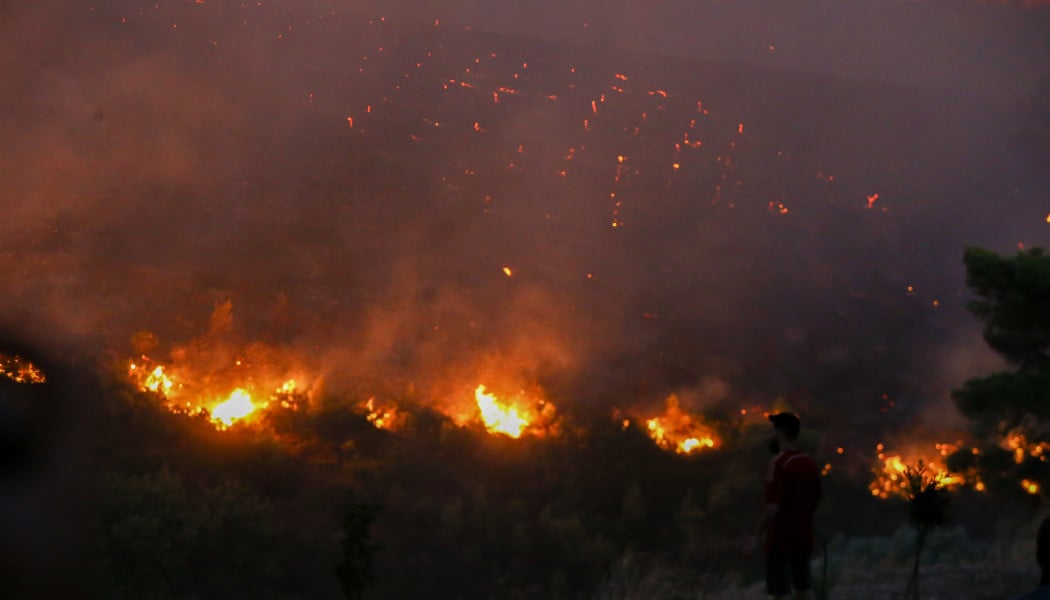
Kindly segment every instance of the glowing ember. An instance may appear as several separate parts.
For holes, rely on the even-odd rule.
[[[1040,486],[1035,482],[1028,479],[1024,479],[1020,482],[1022,487],[1028,494],[1035,495],[1039,494],[1040,490]]]
[[[1038,460],[1042,462],[1047,462],[1047,455],[1050,454],[1050,442],[1030,442],[1023,433],[1013,432],[1007,435],[1000,445],[1012,453],[1014,462],[1019,465],[1023,463],[1026,457],[1030,457]]]
[[[1025,451],[1027,444],[1025,438],[1022,434],[1018,434],[1014,433],[1007,436],[1005,442],[1007,446],[1012,452],[1014,456],[1014,460],[1016,464],[1020,464],[1024,461]]]
[[[27,361],[16,355],[0,354],[0,374],[18,383],[31,384],[38,384],[46,382],[46,378],[42,371],[35,365]]]
[[[879,463],[873,470],[875,477],[869,486],[872,495],[884,499],[893,495],[905,497],[908,489],[908,479],[906,475],[909,468],[913,469],[922,467],[938,488],[954,489],[966,482],[962,477],[949,472],[940,458],[948,455],[956,450],[959,446],[946,444],[934,444],[935,452],[927,454],[919,452],[910,452],[906,457],[902,454],[885,454],[883,443],[877,446]]]
[[[667,408],[664,415],[646,420],[646,426],[648,434],[660,447],[671,450],[681,454],[690,454],[708,448],[716,448],[717,440],[712,430],[680,408],[679,399],[673,394],[667,398]]]
[[[491,432],[504,434],[518,439],[529,425],[529,419],[516,407],[501,403],[494,395],[487,393],[484,385],[479,385],[475,391],[476,402],[486,429]]]
[[[770,212],[785,215],[790,213],[790,209],[781,202],[779,201],[770,201],[768,204],[768,208]]]
[[[244,389],[238,388],[231,393],[228,399],[215,406],[211,411],[212,420],[226,427],[230,427],[237,420],[242,419],[255,411],[257,407],[253,402],[250,394]]]

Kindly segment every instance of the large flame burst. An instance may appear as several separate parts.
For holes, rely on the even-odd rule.
[[[293,399],[299,391],[295,379],[287,379],[278,385],[264,386],[253,385],[250,379],[231,386],[232,390],[225,392],[197,391],[186,384],[193,378],[174,376],[164,365],[155,365],[145,356],[140,362],[129,362],[128,374],[141,390],[156,393],[165,399],[167,408],[172,412],[193,415],[206,414],[218,429],[226,429],[237,423],[245,422],[274,404],[291,409],[298,408]]]
[[[925,452],[921,450],[914,450],[898,453],[887,453],[884,445],[880,443],[876,446],[878,462],[873,469],[874,480],[868,485],[872,495],[884,499],[894,496],[907,497],[908,485],[907,469],[922,466],[926,475],[940,488],[953,489],[966,483],[965,479],[948,471],[943,460],[959,448],[959,444],[941,443],[934,444],[934,452]],[[979,491],[983,491],[985,485],[978,480],[973,486]]]
[[[235,421],[242,419],[253,413],[259,407],[254,403],[250,393],[242,388],[238,388],[232,391],[228,398],[213,407],[210,412],[212,419],[226,427],[232,426]]]
[[[517,439],[527,432],[537,435],[543,435],[553,427],[555,408],[553,404],[545,401],[537,402],[535,407],[521,401],[512,403],[502,400],[492,393],[488,392],[485,385],[478,385],[474,391],[476,405],[485,429],[491,433],[504,435]]]
[[[718,444],[718,440],[711,428],[707,426],[697,417],[691,415],[681,409],[678,397],[673,394],[667,398],[665,411],[663,415],[651,418],[646,420],[646,429],[649,435],[660,447],[671,450],[681,454],[690,454],[705,449],[715,448]]]
[[[0,353],[0,376],[4,376],[18,383],[31,384],[38,384],[46,382],[46,378],[43,372],[35,365],[19,356]]]

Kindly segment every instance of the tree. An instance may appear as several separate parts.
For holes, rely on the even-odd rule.
[[[225,597],[288,598],[284,567],[295,551],[286,541],[288,536],[275,526],[280,520],[269,502],[236,483],[222,483],[210,486],[194,486],[165,468],[139,476],[116,473],[106,474],[99,482],[101,533],[99,557],[104,596],[112,598],[182,598]]]
[[[363,597],[364,590],[373,583],[374,561],[379,545],[373,541],[370,529],[379,513],[378,507],[372,505],[352,503],[344,510],[340,560],[335,569],[346,597],[350,600],[357,600]]]
[[[920,599],[919,588],[919,580],[921,559],[929,533],[946,523],[948,519],[947,513],[950,501],[950,497],[942,479],[927,470],[927,466],[920,460],[916,466],[907,468],[904,474],[908,485],[905,490],[909,511],[909,520],[916,532],[915,553],[913,566],[904,597],[916,600]]]
[[[1024,488],[1031,493],[1040,490],[1035,482],[1046,483],[1050,475],[1050,468],[1039,459],[1050,447],[1046,424],[1050,423],[1050,258],[1041,247],[1019,252],[1014,257],[1002,257],[986,249],[971,247],[966,249],[964,259],[968,275],[968,285],[979,297],[970,304],[970,309],[984,324],[983,336],[987,344],[1006,359],[1010,366],[1009,370],[967,380],[962,388],[952,391],[952,398],[962,413],[974,421],[975,434],[989,442],[978,456],[968,452],[956,454],[950,465],[954,470],[976,469],[987,479],[1026,481]]]

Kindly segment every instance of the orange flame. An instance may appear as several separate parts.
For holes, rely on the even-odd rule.
[[[1013,454],[1015,464],[1022,464],[1027,456],[1040,460],[1042,462],[1047,462],[1047,455],[1050,454],[1050,443],[1046,442],[1039,442],[1037,443],[1029,442],[1024,434],[1017,432],[1013,432],[1008,434],[1002,442],[1002,446]]]
[[[34,364],[16,355],[0,354],[0,374],[18,383],[31,384],[40,384],[46,382],[46,378],[43,372]]]
[[[369,398],[364,405],[365,410],[367,410],[366,419],[377,428],[392,431],[398,429],[404,420],[404,416],[394,406],[378,406],[374,398]]]
[[[277,401],[281,407],[295,410],[299,408],[293,397],[300,391],[295,379],[289,379],[277,386],[261,400],[254,396],[253,386],[237,386],[227,394],[215,394],[193,385],[185,386],[181,381],[190,381],[183,374],[175,376],[163,365],[153,365],[148,357],[143,356],[141,363],[129,362],[128,375],[139,389],[157,394],[165,400],[165,407],[173,413],[194,415],[207,414],[218,429],[225,430],[237,422],[247,422],[253,416],[270,407],[272,401]],[[239,367],[247,366],[239,359],[235,364]]]
[[[235,421],[242,419],[253,413],[258,407],[253,401],[250,393],[241,388],[237,388],[231,393],[227,399],[213,407],[210,412],[212,421],[213,421],[225,428],[232,426]]]
[[[486,429],[493,433],[501,433],[516,439],[520,437],[531,422],[517,407],[501,403],[495,395],[487,393],[484,385],[479,385],[475,390],[475,399]]]
[[[909,468],[915,468],[921,463],[938,488],[953,489],[965,483],[965,479],[961,476],[950,473],[941,459],[947,456],[958,449],[957,444],[939,443],[934,445],[935,453],[924,453],[920,451],[914,451],[903,454],[885,454],[883,443],[877,446],[879,464],[873,469],[874,480],[868,485],[872,495],[884,499],[894,495],[904,497],[908,490],[908,480],[906,473]],[[974,487],[979,491],[983,490],[984,484],[977,480]]]
[[[166,395],[170,392],[174,385],[173,381],[165,374],[163,366],[157,366],[154,370],[147,375],[142,385],[143,389],[148,391],[157,392]],[[131,369],[135,369],[136,365],[132,363]]]
[[[647,432],[657,445],[680,454],[690,454],[705,449],[714,448],[718,445],[718,441],[712,430],[697,419],[682,410],[677,396],[673,394],[668,397],[664,415],[646,420]]]

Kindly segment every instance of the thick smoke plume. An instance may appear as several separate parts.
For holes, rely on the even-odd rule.
[[[605,411],[613,404],[658,403],[674,391],[695,411],[712,403],[791,397],[847,421],[876,418],[883,393],[902,394],[905,415],[957,383],[981,351],[968,316],[960,258],[964,244],[985,244],[1002,249],[1045,241],[1046,183],[1024,145],[1031,91],[1046,72],[1045,9],[960,3],[824,3],[807,8],[741,3],[588,4],[412,3],[372,8],[335,2],[238,4],[210,2],[4,4],[3,21],[0,175],[3,307],[6,316],[59,348],[75,343],[123,357],[141,331],[155,333],[161,358],[207,333],[214,309],[232,303],[232,320],[223,335],[309,364],[334,392],[363,380],[398,389],[413,384],[424,402],[462,396],[487,377],[506,387],[540,385],[561,402]],[[704,145],[685,162],[673,149],[692,118]],[[907,19],[870,18],[883,8]]]

